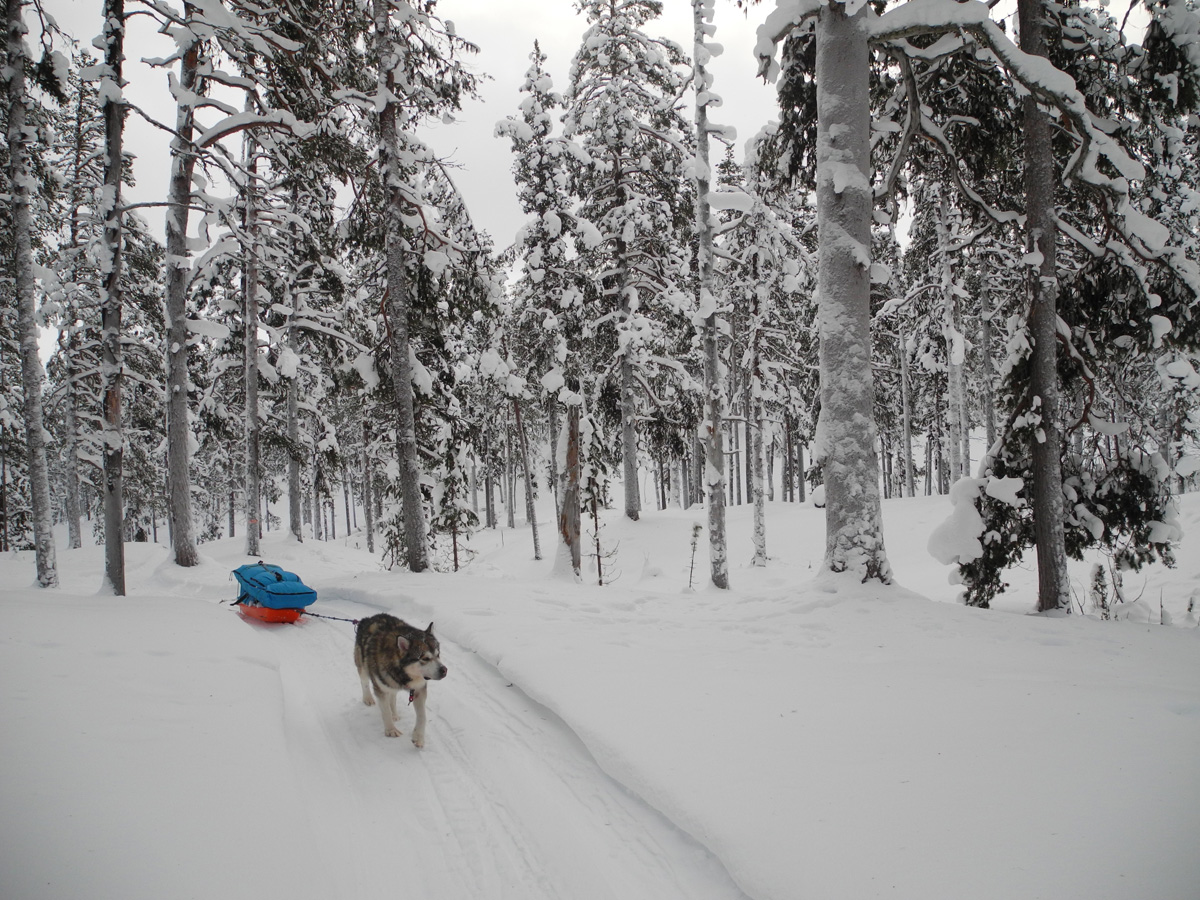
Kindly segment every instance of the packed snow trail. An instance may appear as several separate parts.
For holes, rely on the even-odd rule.
[[[308,618],[289,628],[251,625],[279,659],[287,740],[303,806],[313,811],[308,848],[347,899],[402,885],[405,894],[450,900],[519,898],[523,900],[637,900],[731,900],[744,897],[716,858],[601,771],[581,742],[559,718],[531,700],[475,654],[442,638],[442,657],[451,671],[446,680],[430,686],[427,747],[418,752],[407,737],[413,721],[412,709],[401,710],[401,739],[385,738],[377,709],[363,706],[352,660],[352,624]],[[364,605],[323,595],[320,612],[357,619],[378,611]]]

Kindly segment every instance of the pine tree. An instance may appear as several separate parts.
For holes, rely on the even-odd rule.
[[[673,261],[694,217],[694,206],[681,180],[691,132],[680,114],[677,99],[682,93],[682,49],[667,40],[650,38],[641,28],[662,12],[658,0],[585,0],[579,5],[590,25],[573,60],[566,97],[565,136],[577,142],[591,164],[577,171],[573,191],[581,201],[579,213],[598,228],[602,239],[587,262],[602,286],[593,322],[605,330],[617,362],[617,378],[606,387],[619,414],[626,517],[637,520],[640,513],[637,423],[643,393],[655,401],[649,382],[654,374],[654,349],[663,345],[666,322],[679,317],[685,295],[678,285]]]
[[[553,134],[555,116],[563,101],[544,66],[547,58],[536,43],[522,88],[521,119],[510,117],[497,125],[497,133],[510,137],[515,157],[513,167],[521,208],[531,218],[518,234],[513,253],[525,266],[512,291],[512,336],[518,359],[566,415],[561,447],[553,447],[556,471],[560,472],[558,529],[561,565],[569,565],[576,578],[581,575],[580,424],[588,370],[585,342],[582,275],[572,257],[576,244],[584,251],[595,247],[595,226],[574,216],[568,190],[571,167],[579,164],[574,146]]]
[[[1131,201],[1130,182],[1144,178],[1145,170],[1123,147],[1123,134],[1111,130],[1083,93],[1044,62],[1045,46],[1039,35],[1043,18],[1032,3],[1021,6],[1023,50],[1015,47],[981,4],[909,3],[880,15],[860,3],[842,10],[860,18],[853,61],[843,52],[836,58],[864,78],[869,65],[861,48],[872,43],[884,47],[899,61],[909,114],[894,130],[903,133],[885,185],[890,189],[917,134],[926,137],[958,163],[957,147],[933,116],[925,115],[916,67],[969,48],[987,48],[983,59],[995,59],[1024,90],[1027,123],[1026,190],[1027,265],[1040,271],[1031,277],[1031,332],[1038,361],[1030,397],[1030,412],[1037,418],[1035,479],[1040,517],[1038,542],[1042,560],[1040,605],[1044,609],[1064,609],[1066,591],[1061,479],[1058,456],[1045,450],[1056,446],[1057,414],[1055,290],[1060,274],[1055,266],[1054,237],[1060,229],[1088,251],[1111,256],[1151,293],[1146,266],[1136,258],[1152,260],[1196,292],[1195,270],[1159,237],[1160,232]],[[1099,244],[1054,212],[1053,146],[1041,138],[1040,124],[1046,121],[1041,104],[1054,108],[1074,147],[1063,172],[1068,181],[1074,181],[1118,239]],[[816,83],[818,117],[820,121],[822,84],[844,83],[835,70],[822,77],[820,60],[831,39],[827,24],[836,31],[849,24],[835,17],[841,6],[800,3],[782,6],[770,16],[761,33],[759,52],[769,58],[772,44],[796,32],[812,34],[814,20],[818,76]],[[860,239],[845,241],[841,235],[852,224],[861,230],[871,218],[866,205],[832,234],[824,227],[821,242],[845,268],[865,243]],[[854,178],[841,161],[821,162],[826,142],[817,135],[817,181],[849,186]],[[987,197],[964,182],[958,166],[948,166],[961,190],[999,222],[1012,221],[1017,214],[990,206]],[[865,90],[850,103],[841,87],[836,111],[864,122],[869,116],[869,100]],[[913,38],[949,33],[958,36],[939,42],[934,53],[911,53]],[[1174,28],[1174,46],[1199,29],[1190,24]],[[862,533],[867,544],[882,546],[877,527]],[[1190,61],[1181,76],[1192,84],[1200,67]],[[869,254],[857,262],[863,268],[870,265]],[[822,289],[822,305],[829,299]]]
[[[416,573],[428,567],[426,528],[422,496],[411,361],[410,318],[413,309],[406,255],[414,250],[406,220],[420,209],[420,194],[413,182],[411,160],[418,148],[411,130],[424,118],[441,115],[459,107],[460,98],[474,90],[474,78],[463,69],[456,54],[475,49],[433,14],[435,3],[428,0],[414,5],[398,0],[373,0],[373,32],[379,136],[379,170],[384,193],[386,303],[393,386],[396,392],[398,446],[406,563]]]

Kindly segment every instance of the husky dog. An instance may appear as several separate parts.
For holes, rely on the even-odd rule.
[[[428,680],[441,680],[449,672],[439,659],[439,640],[434,636],[432,622],[424,632],[389,614],[381,613],[359,621],[356,630],[354,660],[361,681],[363,703],[368,706],[378,702],[386,736],[395,737],[401,734],[394,725],[397,719],[396,696],[399,691],[408,690],[416,713],[416,722],[411,740],[416,747],[423,747],[426,721],[425,705]]]

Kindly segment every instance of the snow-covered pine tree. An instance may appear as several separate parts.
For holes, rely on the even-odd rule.
[[[383,208],[387,288],[385,292],[393,386],[396,392],[398,445],[406,563],[413,572],[428,568],[427,536],[421,486],[421,469],[418,455],[410,336],[412,301],[407,255],[416,250],[414,236],[431,233],[421,218],[422,198],[413,181],[415,160],[428,152],[416,142],[412,131],[425,119],[445,115],[458,108],[461,98],[474,90],[475,78],[464,69],[458,56],[475,48],[455,34],[451,25],[436,17],[434,0],[409,3],[402,0],[373,0],[373,62],[377,78],[375,103],[378,119],[378,169],[384,193]]]
[[[218,83],[244,90],[260,70],[250,60],[298,50],[299,44],[282,36],[277,28],[304,7],[277,8],[266,16],[260,6],[239,0],[222,0],[203,6],[184,1],[182,12],[156,2],[151,9],[163,22],[162,29],[177,35],[177,52],[155,63],[164,67],[179,63],[179,73],[170,77],[176,104],[176,120],[171,148],[166,221],[167,273],[165,293],[167,316],[168,452],[170,515],[175,564],[186,567],[198,564],[191,512],[190,452],[194,438],[189,418],[189,340],[188,297],[192,271],[188,226],[192,206],[206,198],[192,189],[196,165],[202,155],[214,160],[221,140],[248,129],[273,128],[304,135],[312,130],[287,109],[267,109],[249,114],[211,94],[209,86]],[[222,116],[208,128],[196,120],[197,110],[214,109]],[[221,64],[229,60],[238,72],[225,71]]]
[[[60,484],[51,491],[64,499],[61,514],[67,522],[69,547],[81,547],[81,485],[90,474],[83,469],[84,440],[91,431],[83,425],[90,413],[101,407],[85,389],[85,373],[99,369],[89,344],[95,336],[94,318],[98,290],[93,255],[88,252],[96,236],[91,201],[103,177],[100,148],[103,141],[104,121],[99,111],[96,86],[82,78],[79,69],[94,65],[95,58],[83,52],[73,59],[66,87],[67,101],[58,112],[55,132],[57,139],[45,152],[64,175],[65,184],[52,200],[50,220],[62,223],[57,241],[43,241],[44,265],[53,275],[46,278],[48,324],[58,324],[57,352],[59,372],[48,372],[52,387],[47,397],[52,409],[58,408],[62,425],[56,436],[61,451]]]
[[[812,459],[822,465],[826,494],[827,533],[824,567],[833,572],[848,572],[863,580],[891,581],[891,571],[883,544],[871,357],[870,314],[872,191],[870,146],[869,47],[871,10],[864,0],[808,6],[799,17],[794,9],[783,6],[772,15],[797,24],[810,16],[815,19],[815,104],[817,112],[815,175],[819,233],[818,284],[820,335],[821,409]],[[773,26],[771,19],[763,28],[770,32]]]
[[[1051,5],[1045,20],[1052,61],[1072,76],[1094,121],[1121,124],[1111,136],[1145,167],[1141,177],[1128,167],[1130,194],[1114,215],[1110,194],[1081,185],[1072,192],[1057,191],[1054,214],[1061,239],[1057,248],[1057,377],[1063,403],[1057,420],[1064,436],[1061,458],[1065,555],[1077,558],[1090,546],[1112,555],[1114,566],[1135,568],[1154,558],[1170,559],[1170,542],[1176,534],[1168,480],[1172,424],[1147,407],[1146,398],[1163,396],[1157,410],[1172,409],[1171,392],[1188,381],[1189,363],[1178,369],[1179,381],[1166,373],[1198,345],[1194,300],[1200,282],[1194,254],[1187,254],[1190,230],[1172,228],[1172,210],[1192,189],[1178,184],[1178,158],[1167,149],[1180,130],[1181,108],[1132,84],[1174,82],[1184,97],[1200,70],[1175,56],[1170,74],[1151,61],[1158,51],[1128,45],[1117,21],[1091,8]],[[1023,330],[1010,339],[1011,356],[1005,363],[1001,399],[1009,414],[988,464],[988,474],[1032,480],[1030,454],[1046,418],[1030,386],[1031,354]],[[985,542],[981,558],[960,563],[969,603],[984,605],[1003,587],[1002,571],[1026,545],[1037,540],[1025,511],[981,494],[977,500],[987,531],[999,537]],[[1198,21],[1193,13],[1190,25],[1179,21],[1196,34]]]
[[[572,244],[577,243],[585,250],[599,238],[594,227],[574,216],[569,192],[571,166],[580,164],[574,146],[553,134],[554,122],[563,102],[544,66],[547,58],[536,42],[521,90],[520,118],[510,117],[497,124],[497,134],[510,137],[514,154],[513,173],[518,187],[518,201],[529,220],[518,234],[512,253],[525,264],[512,290],[511,328],[515,352],[523,367],[564,412],[565,424],[559,446],[552,448],[559,477],[558,562],[579,577],[581,572],[580,477],[580,408],[584,399],[588,368],[583,334],[584,296]]]
[[[732,163],[731,152],[722,164],[718,203],[734,212],[726,214],[717,246],[722,262],[718,274],[734,320],[732,343],[733,365],[744,373],[749,401],[746,412],[750,434],[748,461],[754,515],[752,566],[767,564],[764,470],[764,441],[771,419],[781,421],[792,408],[790,387],[808,379],[807,371],[815,362],[815,345],[812,339],[815,311],[811,299],[815,270],[814,260],[793,229],[793,215],[803,226],[806,213],[772,206],[767,199],[777,181],[774,172],[767,174],[760,169],[761,135],[749,144],[745,172]]]
[[[1098,243],[1060,217],[1046,216],[1038,227],[1036,210],[1026,210],[1028,232],[1042,242],[1052,224],[1099,257],[1109,255],[1132,273],[1135,281],[1147,286],[1147,260],[1190,285],[1195,279],[1189,265],[1133,200],[1129,186],[1145,177],[1145,168],[1133,160],[1122,146],[1123,136],[1092,109],[1079,89],[1035,51],[1019,50],[991,17],[991,8],[979,3],[910,2],[881,14],[857,5],[852,12],[863,17],[864,39],[888,50],[896,59],[927,62],[970,48],[977,58],[993,60],[1028,93],[1030,120],[1036,122],[1037,103],[1055,109],[1074,149],[1064,169],[1065,178],[1087,192],[1117,240]],[[798,29],[812,31],[815,23],[817,56],[829,37],[821,30],[826,8],[822,3],[782,2],[761,30],[758,51],[775,71],[772,45]],[[1041,605],[1048,610],[1064,608],[1063,554],[1054,533],[1062,521],[1053,511],[1061,490],[1039,491],[1048,507],[1041,544],[1048,554]],[[905,153],[919,133],[953,154],[945,132],[923,108],[918,78],[904,78],[908,110],[899,149]],[[1175,8],[1172,12],[1172,46],[1187,44],[1198,29]],[[1042,298],[1051,290],[1058,273],[1047,269],[1030,281]],[[866,97],[851,104],[843,89],[838,110],[845,113],[852,104],[857,117],[868,117]],[[929,49],[916,51],[912,41],[920,35],[948,35]],[[1048,257],[1049,244],[1027,253],[1027,264],[1041,268]],[[1041,353],[1053,353],[1057,341],[1054,323],[1041,338]],[[1200,66],[1188,59],[1183,71],[1174,74],[1194,83]],[[1035,163],[1043,166],[1041,177],[1045,175],[1046,154],[1032,154],[1025,174]],[[1054,464],[1038,467],[1039,477],[1054,480]],[[986,207],[986,199],[958,180],[967,195]],[[1037,391],[1053,392],[1041,374]],[[1026,35],[1033,39],[1036,23],[1026,24]],[[842,256],[852,254],[854,246],[843,247]],[[1039,316],[1050,307],[1039,301]],[[866,60],[853,65],[866,69]],[[837,175],[836,166],[826,174]]]
[[[591,163],[574,172],[573,191],[580,201],[579,213],[599,229],[601,240],[585,261],[602,288],[589,326],[616,360],[615,378],[609,378],[602,395],[614,397],[619,410],[625,515],[636,520],[640,514],[637,422],[643,394],[654,404],[658,398],[650,383],[657,373],[656,350],[662,350],[667,322],[681,319],[686,297],[677,285],[678,261],[695,217],[690,188],[683,180],[685,160],[690,156],[690,129],[678,110],[684,85],[679,69],[685,57],[674,42],[650,38],[642,29],[663,10],[659,0],[581,0],[579,7],[590,25],[573,60],[567,93],[564,135],[577,143]]]

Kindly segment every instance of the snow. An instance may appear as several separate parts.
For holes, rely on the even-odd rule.
[[[753,208],[755,200],[754,196],[743,191],[712,191],[707,194],[707,200],[713,210],[731,210],[745,213],[749,213]]]
[[[1155,347],[1161,346],[1163,338],[1172,330],[1173,324],[1169,318],[1159,315],[1153,315],[1149,317],[1149,322],[1151,326],[1153,341]]]
[[[975,479],[963,477],[951,486],[949,495],[952,511],[949,517],[932,532],[927,545],[930,556],[946,566],[961,563],[968,563],[983,556],[983,547],[980,539],[985,529],[985,524],[975,504],[975,500],[989,479]]]
[[[1024,507],[1024,501],[1020,498],[1016,494],[1023,489],[1024,483],[1022,479],[1017,477],[1003,477],[989,476],[983,491],[991,497],[1014,507]]]
[[[210,338],[215,341],[223,341],[229,338],[230,332],[229,327],[223,323],[212,319],[188,318],[186,322],[188,332]]]
[[[1199,832],[1200,634],[1186,606],[1200,579],[1200,494],[1181,497],[1179,568],[1124,574],[1127,603],[1113,620],[1030,617],[1036,574],[1029,565],[1010,573],[1014,588],[990,611],[963,608],[923,547],[951,510],[946,497],[883,501],[885,536],[899,586],[864,585],[822,573],[824,512],[801,504],[768,503],[768,540],[779,556],[753,569],[751,505],[728,508],[732,591],[687,590],[695,509],[646,510],[636,524],[612,512],[601,531],[615,583],[601,588],[552,576],[552,559],[534,563],[527,528],[477,534],[473,562],[459,574],[384,572],[358,532],[340,541],[295,543],[276,531],[264,536],[262,557],[298,572],[321,593],[314,611],[353,619],[384,608],[420,625],[435,620],[450,676],[430,688],[427,747],[384,737],[377,712],[361,705],[349,623],[305,617],[296,626],[252,626],[220,602],[234,597],[229,571],[245,561],[242,537],[201,544],[201,566],[179,570],[164,545],[126,544],[129,598],[102,594],[102,547],[61,551],[61,589],[37,590],[32,552],[0,553],[0,854],[0,897],[13,898],[287,897],[296,900],[403,894],[453,900],[909,898],[924,900],[1055,898],[1191,900],[1200,881]],[[1075,594],[1084,598],[1093,559],[1071,564]]]
[[[449,266],[450,262],[448,254],[440,250],[427,250],[423,257],[423,264],[430,272],[439,277],[443,274],[445,269]]]

